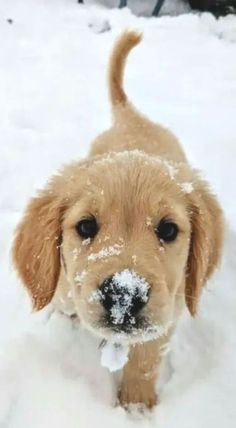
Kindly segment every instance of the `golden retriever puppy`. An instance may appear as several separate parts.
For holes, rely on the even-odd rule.
[[[93,142],[88,159],[65,166],[29,204],[24,217],[16,232],[13,251],[15,265],[25,286],[29,291],[35,310],[39,310],[52,301],[58,309],[69,315],[76,315],[86,328],[102,339],[119,343],[123,341],[130,346],[128,360],[123,370],[118,399],[124,405],[131,403],[142,403],[150,408],[156,403],[156,383],[163,353],[185,304],[193,317],[196,313],[202,289],[218,264],[221,254],[223,231],[222,213],[216,198],[188,163],[180,143],[172,133],[137,112],[128,100],[123,88],[123,72],[126,58],[130,50],[140,42],[141,36],[134,32],[125,32],[116,43],[110,60],[109,77],[109,87],[113,113],[113,125]]]

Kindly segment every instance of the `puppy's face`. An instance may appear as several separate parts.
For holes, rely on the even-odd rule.
[[[14,246],[14,260],[24,282],[30,292],[36,309],[40,309],[52,300],[60,273],[63,269],[69,285],[68,293],[72,294],[77,314],[88,329],[103,338],[121,336],[131,342],[149,339],[164,334],[176,319],[179,304],[182,308],[184,295],[190,312],[194,314],[202,286],[210,275],[219,259],[222,237],[222,225],[221,212],[217,202],[202,182],[189,183],[194,177],[187,167],[181,166],[177,168],[157,158],[137,152],[124,152],[93,159],[66,168],[61,175],[57,176],[39,196],[32,200],[17,233]]]
[[[185,273],[189,249],[191,226],[185,195],[172,176],[175,172],[174,168],[157,160],[148,161],[147,157],[137,153],[132,155],[122,154],[114,155],[108,159],[97,160],[88,167],[82,180],[77,183],[78,189],[74,188],[72,205],[65,213],[62,228],[61,256],[66,275],[71,287],[77,313],[84,323],[97,334],[106,338],[112,335],[124,336],[133,341],[140,340],[144,334],[146,339],[166,332],[175,315],[176,294],[184,296]]]

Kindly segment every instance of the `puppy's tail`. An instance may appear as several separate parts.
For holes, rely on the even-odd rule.
[[[125,105],[127,102],[127,96],[123,88],[123,79],[124,69],[127,57],[129,53],[136,45],[140,43],[142,36],[141,34],[134,31],[125,31],[121,36],[116,42],[112,52],[110,60],[109,75],[109,88],[111,101],[113,106],[120,105]]]

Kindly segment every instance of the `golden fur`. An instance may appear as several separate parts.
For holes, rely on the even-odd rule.
[[[188,164],[179,142],[172,133],[141,115],[128,101],[122,85],[125,60],[130,50],[139,43],[141,36],[133,32],[125,32],[116,44],[111,57],[109,73],[109,87],[114,119],[112,127],[97,138],[92,145],[89,158],[65,167],[60,174],[55,176],[42,192],[30,202],[25,215],[16,232],[13,252],[15,264],[25,286],[29,290],[35,310],[41,309],[53,299],[55,307],[70,315],[76,314],[84,325],[96,335],[107,339],[116,333],[98,323],[105,309],[92,296],[107,277],[125,269],[132,269],[147,280],[151,288],[150,298],[142,311],[150,329],[135,335],[127,335],[126,339],[131,345],[128,362],[123,371],[119,397],[122,404],[140,402],[151,408],[156,402],[155,386],[163,348],[169,340],[185,302],[191,314],[195,316],[201,291],[218,264],[221,253],[223,234],[222,212],[218,203],[206,184]],[[159,241],[153,229],[165,217],[177,223],[180,231],[177,240],[168,244]],[[95,240],[82,240],[76,232],[75,226],[79,220],[92,215],[97,218],[100,228]],[[156,334],[160,326],[166,334],[158,338]]]

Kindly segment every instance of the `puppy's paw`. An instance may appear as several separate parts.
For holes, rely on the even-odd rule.
[[[157,395],[155,391],[155,387],[152,383],[146,382],[138,382],[132,381],[134,382],[124,383],[122,384],[118,395],[119,401],[123,408],[128,408],[132,404],[136,404],[140,406],[140,408],[146,408],[151,409],[156,405],[157,401]]]

